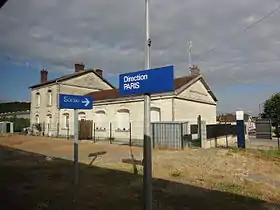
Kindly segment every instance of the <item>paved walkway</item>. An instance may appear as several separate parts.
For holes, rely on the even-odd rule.
[[[257,139],[256,137],[250,136],[249,139],[250,140],[246,142],[246,147],[252,149],[262,149],[266,150],[277,149],[278,147],[278,140],[276,139],[268,140],[270,139]]]

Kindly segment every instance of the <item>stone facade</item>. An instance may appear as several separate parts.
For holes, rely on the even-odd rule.
[[[43,123],[45,132],[48,135],[60,136],[73,135],[73,127],[74,111],[66,109],[58,110],[58,104],[59,94],[71,94],[84,95],[92,93],[95,99],[94,94],[106,90],[115,89],[94,72],[89,72],[85,74],[81,73],[72,78],[64,79],[63,81],[55,80],[53,82],[31,87],[31,112],[30,114],[31,124],[39,123]],[[151,121],[162,121],[166,122],[175,121],[196,122],[197,116],[201,115],[202,119],[208,124],[212,124],[216,123],[216,100],[211,93],[203,78],[199,76],[187,78],[185,83],[180,85],[173,93],[167,93],[153,94],[151,102]],[[95,128],[95,136],[99,138],[108,138],[111,132],[113,138],[120,139],[128,139],[130,134],[132,139],[142,139],[143,135],[143,125],[144,103],[143,96],[119,97],[109,97],[104,91],[104,99],[99,99],[94,101],[94,106],[92,110],[79,110],[79,119],[92,120]]]
[[[59,82],[53,82],[49,84],[43,85],[38,86],[40,87],[31,88],[31,100],[30,121],[31,125],[39,123],[43,124],[44,130],[47,135],[58,135],[59,129],[58,127],[60,123],[61,111],[62,110],[58,109],[59,94],[69,94],[84,95],[91,92],[96,91],[104,90],[113,88],[105,82],[93,72],[90,71],[86,74],[82,74],[82,75]]]

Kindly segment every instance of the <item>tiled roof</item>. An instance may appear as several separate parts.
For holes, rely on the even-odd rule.
[[[105,82],[110,86],[113,88],[115,87],[105,79],[99,75],[92,69],[87,69],[89,70],[85,70],[80,72],[75,72],[71,74],[67,75],[54,79],[48,81],[44,83],[37,84],[29,87],[30,88],[34,88],[42,86],[49,84],[56,83],[54,82],[59,82],[74,78],[78,76],[79,76],[90,73],[90,72],[95,73],[95,75],[102,79]]]
[[[114,99],[127,97],[129,96],[123,96],[119,95],[119,90],[115,88],[113,89],[105,90],[92,92],[86,95],[88,96],[92,96],[94,98],[94,102],[95,101],[110,99]],[[179,89],[180,88],[191,81],[192,80],[198,76],[183,76],[185,77],[180,77],[175,79],[174,81],[174,85],[175,89]]]
[[[225,114],[223,115],[217,116],[217,121],[222,122],[236,122],[236,115],[234,114]],[[245,113],[244,114],[244,121],[248,121],[249,117],[249,115]]]
[[[180,77],[175,79],[174,82],[175,89],[179,89],[180,88],[191,81],[192,80],[198,76],[196,75],[194,76],[188,76]]]

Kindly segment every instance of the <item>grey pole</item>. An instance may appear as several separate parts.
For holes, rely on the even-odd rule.
[[[192,42],[190,39],[189,44],[188,50],[189,54],[189,71],[191,69],[192,65],[192,56],[191,58],[192,54],[191,55],[192,51]]]
[[[78,183],[78,111],[76,108],[74,111],[74,184],[77,185]]]
[[[144,98],[144,149],[143,154],[144,158],[143,162],[143,173],[144,171],[143,180],[143,184],[144,210],[152,210],[152,147],[151,143],[150,126],[150,95],[145,93]],[[151,43],[149,27],[149,0],[145,0],[145,19],[146,33],[145,54],[145,69],[148,70],[150,69],[150,53]]]

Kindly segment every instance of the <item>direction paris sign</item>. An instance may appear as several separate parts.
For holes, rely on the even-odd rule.
[[[59,108],[62,109],[92,109],[93,105],[93,98],[90,96],[73,95],[65,94],[60,94],[59,97]]]
[[[172,66],[167,66],[148,70],[144,70],[130,73],[121,74],[119,77],[119,91],[120,95],[144,94],[158,93],[173,91],[174,89],[174,67]]]

